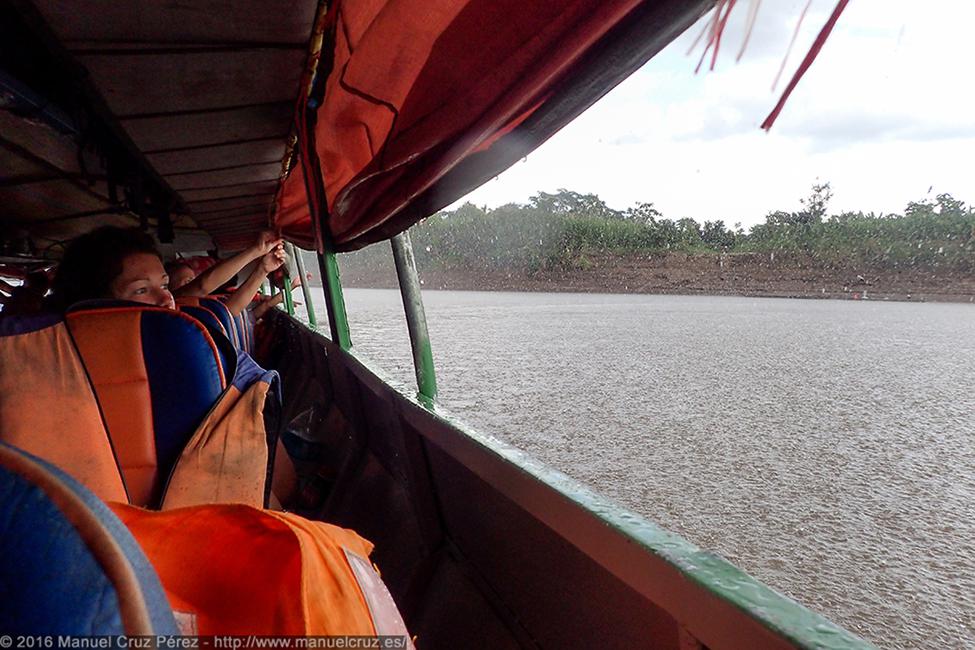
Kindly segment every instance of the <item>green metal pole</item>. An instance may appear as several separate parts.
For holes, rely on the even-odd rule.
[[[318,224],[321,241],[321,252],[317,255],[320,269],[331,338],[342,350],[350,350],[352,346],[334,241],[331,234],[329,209],[319,157],[313,138],[299,139],[300,146],[306,148],[301,159],[304,179],[312,218]],[[317,85],[313,79],[308,100],[308,109],[305,113],[305,129],[307,134],[316,134],[317,110],[323,100],[325,84]],[[334,57],[322,55],[319,59],[315,77],[326,79],[333,69]]]
[[[283,278],[283,282],[284,286],[283,291],[285,308],[289,316],[294,316],[294,306],[290,284],[290,275],[285,267],[285,272]]]
[[[348,350],[352,348],[349,326],[337,259],[331,237],[326,231],[323,235],[325,252],[317,255],[322,279],[332,341],[339,345],[341,349]]]
[[[267,295],[272,298],[278,293],[276,286],[271,282],[269,280],[268,285],[268,287],[269,291]]]
[[[424,312],[420,287],[411,240],[408,232],[403,232],[390,239],[412,347],[415,371],[420,399],[430,406],[437,395],[437,385],[431,345]]]
[[[284,301],[287,313],[291,316],[294,316],[294,306],[292,294],[290,268],[287,263],[281,267],[283,272],[283,283]],[[290,243],[285,242],[285,253],[293,259],[294,257],[294,248]]]
[[[291,252],[293,253],[298,273],[301,280],[301,284],[302,292],[304,297],[309,324],[313,329],[317,328],[317,318],[312,300],[311,289],[309,285],[302,254],[302,250],[291,244]]]

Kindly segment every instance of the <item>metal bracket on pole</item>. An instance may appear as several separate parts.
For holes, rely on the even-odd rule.
[[[437,394],[437,386],[432,352],[411,240],[408,232],[403,232],[390,239],[410,337],[419,396],[426,405],[431,406]]]

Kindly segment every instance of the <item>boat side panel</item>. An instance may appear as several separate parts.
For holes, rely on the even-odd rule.
[[[653,605],[516,503],[464,467],[428,439],[430,427],[444,426],[432,419],[417,423],[392,397],[395,392],[380,381],[368,382],[346,365],[334,363],[340,355],[329,343],[309,344],[308,338],[283,318],[276,318],[276,335],[281,335],[277,356],[286,393],[318,393],[328,393],[348,424],[347,436],[324,432],[335,478],[331,492],[317,517],[358,531],[377,545],[373,556],[413,632],[419,634],[424,647],[635,647],[678,648],[678,624],[663,610]],[[308,388],[327,373],[330,390]],[[323,369],[321,359],[333,361]]]
[[[467,469],[435,445],[430,444],[430,456],[448,532],[455,544],[463,550],[471,571],[477,572],[501,602],[515,614],[522,625],[543,648],[674,648],[678,646],[678,627],[673,618],[617,579],[597,562]]]

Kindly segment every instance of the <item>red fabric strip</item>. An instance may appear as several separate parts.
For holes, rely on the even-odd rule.
[[[762,124],[761,128],[767,131],[771,128],[784,106],[792,92],[818,55],[823,45],[829,36],[839,17],[847,5],[849,0],[839,0],[838,4],[817,37],[815,41],[774,108]]]
[[[712,58],[710,66],[710,71],[714,70],[721,42],[721,38],[729,17],[735,5],[737,0],[729,0],[725,12],[718,25],[716,34],[714,40],[714,49],[712,54]]]
[[[707,43],[695,68],[695,74],[698,74],[707,56],[709,50],[715,43],[716,36],[722,8],[727,0],[718,0],[718,4],[714,10],[714,15],[706,29],[709,34]]]

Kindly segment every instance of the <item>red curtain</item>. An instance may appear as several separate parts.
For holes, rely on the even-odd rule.
[[[516,127],[546,104],[555,89],[613,29],[626,22],[634,8],[655,4],[638,0],[364,0],[347,2],[337,1],[330,10],[328,22],[335,35],[333,44],[334,65],[328,78],[315,132],[300,138],[316,148],[328,206],[328,227],[340,251],[368,244],[369,237],[426,193],[424,205],[436,209],[460,197],[455,191],[429,199],[439,180],[470,156],[486,151],[506,136],[517,137]],[[308,160],[304,155],[280,189],[275,222],[292,241],[308,246],[316,240],[307,198],[304,173]],[[654,8],[663,7],[660,28],[670,40],[712,3],[658,1]],[[590,89],[596,98],[609,88]],[[410,224],[396,223],[399,231]]]

